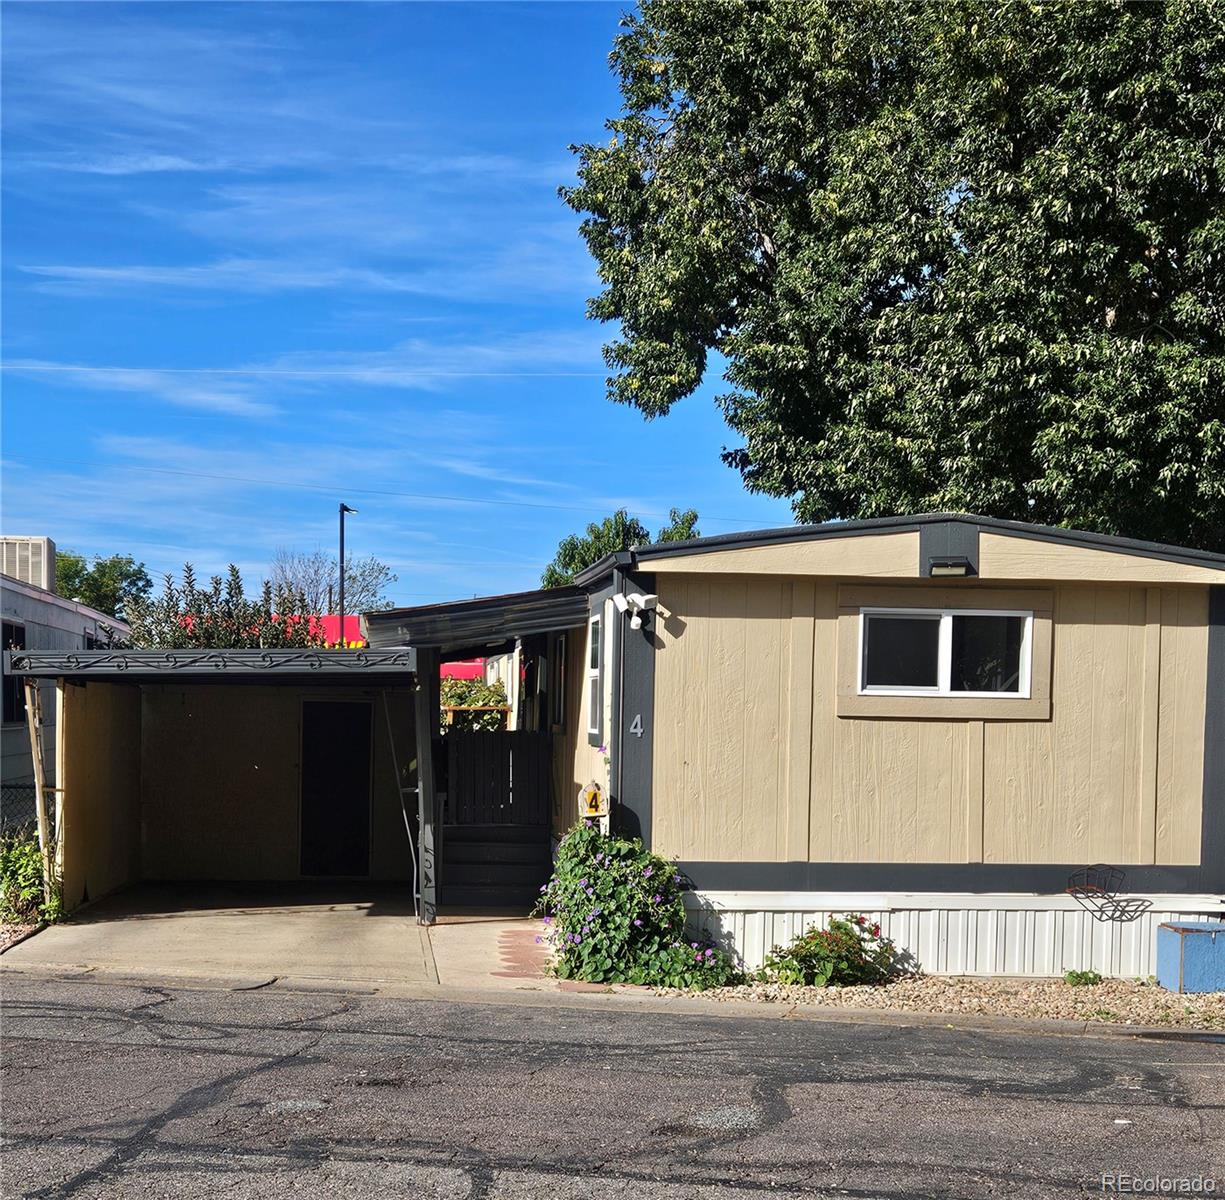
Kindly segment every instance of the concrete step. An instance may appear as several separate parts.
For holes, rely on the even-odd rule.
[[[549,870],[538,864],[472,862],[468,863],[446,863],[441,876],[444,886],[448,883],[461,886],[472,884],[538,888],[549,878]]]
[[[444,883],[441,889],[440,905],[443,909],[456,908],[487,909],[494,912],[520,908],[525,914],[539,898],[539,888],[521,886],[465,884],[448,886]]]
[[[550,846],[546,843],[475,841],[452,841],[444,838],[442,849],[442,860],[446,863],[509,863],[535,864],[547,867],[551,866]]]

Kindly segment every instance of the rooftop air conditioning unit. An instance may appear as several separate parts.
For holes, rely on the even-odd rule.
[[[2,536],[0,540],[0,573],[54,593],[56,552],[54,543],[49,537],[17,536]]]

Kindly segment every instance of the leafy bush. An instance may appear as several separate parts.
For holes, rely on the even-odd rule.
[[[583,822],[570,831],[560,844],[554,873],[535,907],[550,927],[546,939],[554,951],[554,972],[560,977],[594,982],[627,983],[701,989],[725,985],[738,975],[736,964],[725,951],[706,940],[693,940],[685,935],[686,916],[675,865],[644,849],[641,841],[604,836],[594,822]]]
[[[504,707],[508,704],[504,683],[499,679],[487,684],[483,679],[462,679],[447,677],[440,682],[440,703],[443,708],[472,708],[478,711],[454,712],[449,715],[443,712],[443,730],[452,729],[468,731],[477,730],[497,730],[506,728],[506,714],[502,711],[479,711],[490,706]]]
[[[760,977],[773,982],[814,986],[846,986],[883,983],[899,972],[900,956],[893,942],[881,936],[879,925],[869,923],[865,916],[848,914],[843,918],[831,918],[827,929],[810,928],[796,937],[785,947],[775,946],[765,961]]]
[[[1069,970],[1064,977],[1065,983],[1073,987],[1095,986],[1103,981],[1102,975],[1094,970]]]
[[[58,920],[61,915],[60,899],[55,894],[49,904],[44,903],[44,891],[42,861],[37,835],[26,828],[0,837],[0,921],[16,924],[28,924]]]

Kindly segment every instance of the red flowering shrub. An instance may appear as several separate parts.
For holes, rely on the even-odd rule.
[[[827,929],[810,927],[785,947],[775,946],[763,965],[761,978],[774,982],[815,986],[843,986],[884,983],[900,971],[900,955],[891,939],[881,937],[879,925],[871,922],[862,914],[849,914],[842,918],[831,918]]]

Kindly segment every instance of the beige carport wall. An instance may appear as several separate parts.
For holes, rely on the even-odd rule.
[[[59,789],[54,795],[55,851],[66,909],[139,881],[288,881],[314,877],[302,869],[300,838],[304,705],[318,701],[369,705],[370,747],[326,740],[335,755],[369,755],[370,808],[366,879],[415,885],[417,819],[414,719],[415,651],[402,649],[375,651],[313,650],[18,652],[6,656],[12,674],[57,682],[56,760]]]

